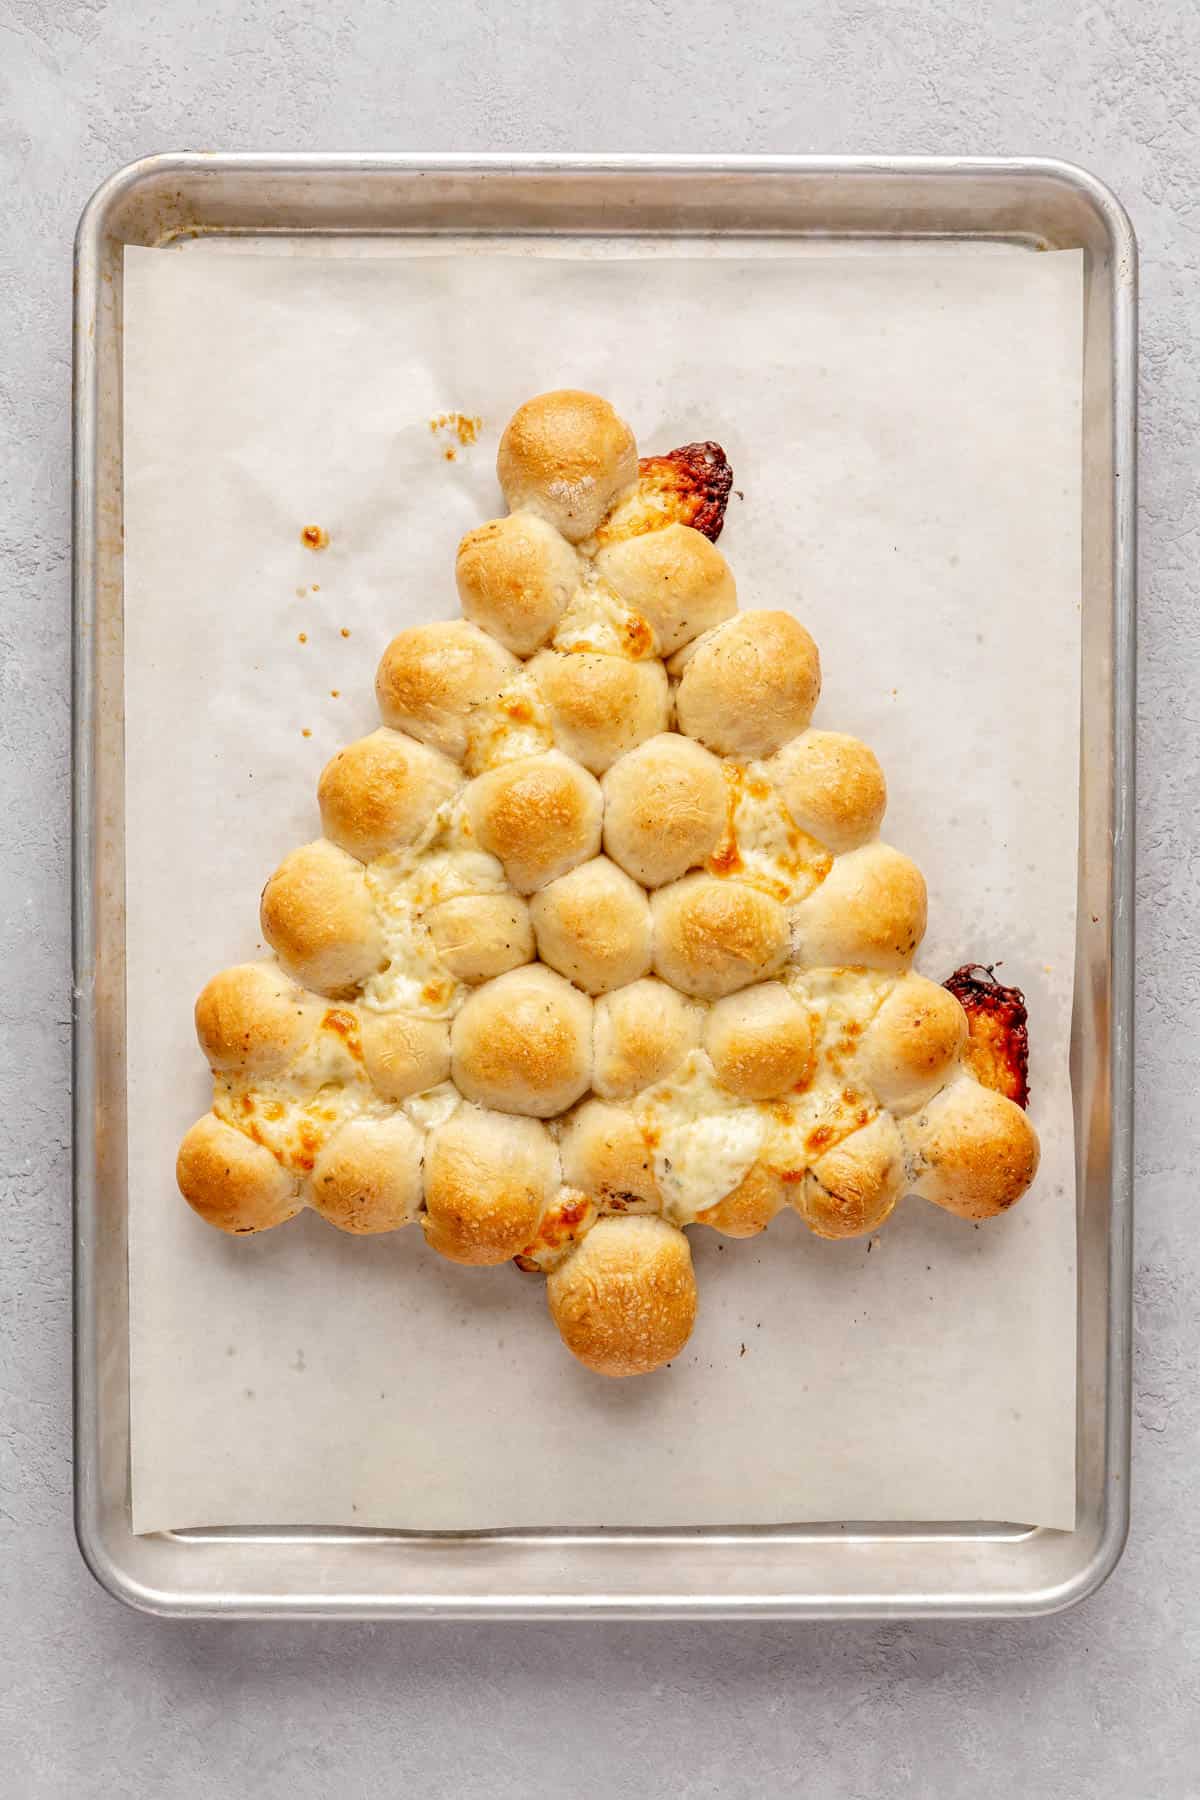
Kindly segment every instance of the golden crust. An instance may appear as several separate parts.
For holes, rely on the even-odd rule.
[[[887,790],[883,772],[873,752],[857,738],[839,733],[809,729],[785,744],[768,762],[766,772],[798,825],[833,852],[845,852],[876,836],[886,810]]]
[[[697,1294],[689,1244],[683,1232],[654,1216],[603,1217],[578,1247],[547,1279],[548,1308],[568,1349],[593,1372],[616,1378],[652,1372],[680,1353],[692,1332],[697,1309]]]
[[[286,968],[306,986],[330,997],[346,996],[380,966],[384,956],[383,941],[361,863],[327,840],[318,840],[289,853],[265,886],[261,902],[261,925],[265,937]]]
[[[270,1151],[210,1112],[190,1128],[179,1148],[176,1167],[177,1182],[184,1199],[208,1223],[230,1234],[251,1234],[291,1220],[302,1208],[297,1179],[283,1168]]]
[[[447,1021],[427,1019],[395,1012],[383,1014],[363,1007],[360,1017],[361,1043],[366,1074],[380,1097],[394,1104],[437,1085],[448,1077],[450,1068],[450,1029]]]
[[[601,1098],[611,1101],[628,1099],[669,1075],[699,1042],[703,1008],[652,976],[599,997],[594,1010],[592,1087]]]
[[[277,1073],[288,1065],[318,1029],[325,1009],[273,964],[243,964],[215,974],[198,997],[195,1008],[197,1038],[213,1071],[261,1077]]]
[[[760,1160],[754,1164],[738,1186],[718,1203],[697,1214],[696,1222],[711,1227],[726,1237],[741,1239],[759,1235],[788,1202],[788,1190],[779,1174]]]
[[[458,980],[473,983],[490,979],[531,961],[535,954],[535,941],[527,902],[513,894],[464,895],[440,903],[424,916],[441,960]]]
[[[394,1231],[413,1222],[419,1214],[422,1195],[422,1136],[403,1113],[397,1112],[386,1118],[361,1118],[350,1121],[323,1147],[316,1160],[311,1174],[310,1205],[331,1224],[348,1233],[363,1235]]]
[[[816,1236],[838,1239],[867,1234],[878,1228],[892,1211],[904,1187],[904,1155],[899,1129],[889,1112],[881,1112],[814,1161],[806,1179],[800,1183],[792,1204]]]
[[[967,1022],[960,1003],[943,987],[911,972],[898,981],[866,1030],[860,1048],[856,1071],[883,1104],[895,1111],[907,1111],[921,1104],[943,1086],[960,1060],[967,1037]]]
[[[667,727],[670,708],[669,686],[664,666],[658,661],[633,661],[620,656],[585,652],[565,653],[545,649],[527,665],[549,713],[555,741],[563,751],[597,776],[607,770],[617,759]]]
[[[827,878],[792,913],[794,955],[797,961],[810,967],[862,967],[898,973],[907,969],[924,934],[927,914],[926,886],[921,873],[909,859],[888,845],[874,842],[835,858]]]
[[[490,635],[464,619],[417,626],[400,633],[385,650],[376,677],[377,700],[385,724],[425,743],[459,763],[467,750],[469,720],[471,711],[493,695],[519,667],[517,659]]]
[[[664,527],[608,545],[596,555],[596,571],[626,604],[643,616],[654,629],[660,655],[669,656],[701,634],[733,616],[737,610],[736,582],[723,555],[702,533],[684,524],[672,523]]]
[[[424,1169],[425,1214],[421,1222],[430,1247],[453,1262],[474,1265],[495,1265],[516,1256],[537,1232],[540,1214],[559,1184],[558,1157],[548,1132],[537,1121],[462,1106],[447,1123],[431,1132],[426,1142]]]
[[[910,1162],[912,1190],[958,1216],[977,1222],[1007,1210],[1027,1191],[1037,1173],[1040,1151],[1037,1136],[1022,1109],[1006,1097],[965,1076],[942,1091],[901,1127]]]
[[[529,908],[541,961],[593,995],[620,988],[647,974],[651,962],[652,924],[649,904],[644,890],[606,857],[600,856],[576,868],[533,895]]]
[[[787,912],[778,901],[752,887],[701,875],[691,875],[654,893],[651,902],[654,919],[654,972],[685,993],[713,1000],[770,976],[782,966],[788,951]]]
[[[467,788],[466,803],[478,843],[502,862],[509,882],[521,893],[531,893],[597,853],[600,847],[602,824],[602,796],[595,778],[557,751],[541,755],[517,759],[476,778]]]
[[[604,843],[607,853],[636,880],[654,888],[677,879],[711,855],[726,825],[727,787],[720,763],[697,743],[676,733],[661,733],[620,759],[603,777]]]
[[[458,767],[440,753],[404,734],[384,727],[337,752],[322,772],[317,792],[325,837],[364,863],[415,841],[437,808],[463,785]]]
[[[573,543],[593,534],[615,498],[636,481],[639,472],[634,434],[606,400],[584,391],[564,389],[537,396],[520,407],[505,428],[498,450],[497,474],[510,511],[528,510],[545,519]]]
[[[588,1195],[602,1210],[618,1212],[657,1210],[661,1204],[661,1195],[655,1173],[653,1155],[635,1119],[625,1109],[589,1099],[569,1117],[559,1141],[564,1181]]]
[[[707,1017],[703,1041],[720,1084],[734,1093],[750,1100],[767,1100],[781,1095],[801,1084],[810,1072],[813,1053],[813,1030],[810,1014],[781,984],[770,981],[718,999]]]
[[[497,1110],[547,1118],[561,1112],[578,1100],[590,1084],[592,1003],[552,970],[536,964],[504,974],[472,994],[458,1014],[451,1029],[452,1077],[464,1097]]]
[[[749,611],[716,628],[691,647],[675,698],[680,730],[716,752],[746,758],[767,757],[807,727],[820,692],[820,663],[817,648],[809,633],[789,614],[777,611]]]
[[[527,511],[489,522],[465,534],[459,546],[455,571],[463,615],[521,657],[532,653],[549,638],[570,601],[580,578],[579,558],[570,544],[549,524]]]

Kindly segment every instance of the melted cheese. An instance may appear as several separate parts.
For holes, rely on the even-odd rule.
[[[722,765],[727,784],[727,821],[721,840],[705,865],[708,872],[722,878],[737,879],[762,889],[786,905],[797,905],[823,881],[833,862],[828,852],[797,825],[777,790],[768,781],[761,764],[740,765],[727,760]]]
[[[762,1107],[741,1101],[717,1084],[708,1057],[694,1050],[671,1078],[643,1092],[633,1110],[653,1152],[655,1172],[663,1197],[663,1216],[675,1224],[685,1224],[736,1188],[754,1163],[766,1137],[769,1119]]]
[[[366,1091],[360,1082],[334,1082],[319,1088],[307,1098],[298,1094],[293,1081],[248,1086],[233,1079],[220,1078],[214,1085],[213,1112],[270,1150],[286,1168],[300,1175],[309,1174],[322,1147],[344,1123],[364,1110]]]
[[[470,718],[465,768],[472,776],[518,758],[540,754],[554,747],[554,738],[549,714],[535,681],[523,670],[500,690],[475,709]]]
[[[469,895],[507,892],[501,862],[477,846],[466,812],[459,798],[442,805],[419,843],[379,859],[367,867],[366,876],[383,933],[387,962],[364,986],[361,1004],[379,1011],[402,1010],[424,1018],[449,1018],[458,1011],[470,990],[449,973],[438,952],[423,915],[442,901]]]
[[[553,648],[562,652],[592,652],[623,656],[640,661],[658,654],[655,634],[645,617],[627,605],[594,574],[579,587],[561,619],[551,641]]]
[[[432,1130],[446,1123],[462,1102],[458,1089],[449,1081],[445,1081],[421,1094],[412,1096],[401,1102],[402,1109],[414,1125],[422,1131]]]
[[[233,1074],[215,1078],[213,1111],[273,1152],[285,1166],[300,1174],[307,1173],[324,1143],[351,1118],[363,1112],[383,1113],[388,1110],[367,1082],[364,1069],[358,1020],[352,1008],[329,1005],[317,1031],[284,1073],[253,1082]]]
[[[808,1006],[813,1014],[818,1040],[818,1070],[827,1070],[833,1078],[840,1078],[852,1067],[863,1035],[897,982],[894,975],[859,968],[805,969],[792,967],[784,970],[779,978],[796,999]]]

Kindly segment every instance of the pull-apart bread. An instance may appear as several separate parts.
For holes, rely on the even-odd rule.
[[[508,513],[467,533],[456,554],[462,618],[405,629],[385,648],[376,679],[381,727],[335,754],[318,782],[321,835],[287,856],[263,889],[260,922],[275,960],[228,969],[211,979],[196,1004],[196,1031],[214,1076],[213,1108],[187,1133],[178,1155],[179,1188],[201,1217],[228,1233],[257,1233],[311,1207],[340,1230],[367,1235],[417,1224],[434,1250],[462,1264],[515,1263],[545,1275],[550,1312],[568,1348],[591,1369],[616,1377],[666,1365],[687,1343],[698,1301],[686,1228],[699,1223],[735,1239],[759,1233],[786,1207],[828,1240],[874,1232],[907,1193],[975,1221],[1003,1212],[1028,1189],[1038,1165],[1038,1140],[1024,1112],[1024,1015],[1019,996],[966,969],[946,988],[911,972],[926,925],[926,886],[914,863],[879,837],[887,797],[883,771],[865,743],[811,723],[822,682],[817,644],[788,611],[739,608],[734,576],[717,545],[732,476],[717,444],[639,460],[633,432],[603,398],[562,390],[526,402],[504,430],[497,466]]]

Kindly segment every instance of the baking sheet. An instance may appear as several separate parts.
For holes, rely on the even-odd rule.
[[[1000,1518],[1069,1528],[1074,1511],[1074,1182],[1067,1054],[1074,930],[1078,718],[1080,255],[988,246],[851,256],[698,257],[228,257],[197,247],[125,253],[126,661],[132,1492],[135,1530],[201,1524],[353,1524],[424,1528]],[[744,604],[792,605],[821,643],[826,685],[816,720],[872,741],[891,778],[886,836],[917,857],[931,884],[931,926],[918,965],[938,977],[965,959],[1000,956],[1031,1001],[1035,1117],[1045,1152],[1036,1189],[1013,1214],[978,1230],[909,1199],[873,1243],[821,1244],[789,1216],[746,1245],[692,1232],[702,1302],[697,1333],[671,1372],[638,1383],[606,1384],[570,1362],[547,1321],[537,1278],[453,1268],[426,1252],[416,1232],[354,1242],[309,1216],[249,1244],[219,1238],[174,1194],[174,1148],[209,1093],[189,1024],[192,997],[213,969],[256,952],[257,892],[279,855],[316,832],[315,776],[334,747],[375,725],[371,678],[382,643],[406,622],[453,614],[453,547],[461,531],[499,508],[491,464],[503,420],[528,393],[570,382],[610,393],[649,450],[714,435],[728,448],[739,490],[723,540]],[[456,409],[485,421],[474,446],[429,425]],[[298,539],[310,521],[330,530],[330,548],[315,556]]]

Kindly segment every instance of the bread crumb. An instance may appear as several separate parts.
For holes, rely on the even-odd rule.
[[[434,415],[429,422],[430,431],[435,434],[440,431],[451,431],[457,438],[459,445],[467,447],[473,444],[478,438],[483,422],[480,416],[470,416],[458,411],[452,411]],[[447,460],[455,460],[454,453],[448,450],[445,454]]]
[[[302,528],[300,535],[300,540],[303,546],[311,550],[318,551],[327,547],[330,541],[328,532],[322,527],[318,525],[307,525]]]

